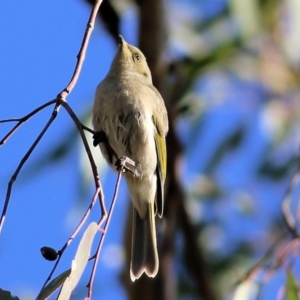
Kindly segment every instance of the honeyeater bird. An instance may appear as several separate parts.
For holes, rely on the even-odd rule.
[[[168,119],[165,104],[158,90],[153,86],[151,74],[144,55],[139,49],[127,43],[122,36],[119,36],[119,46],[108,73],[104,79],[97,87],[93,111],[94,145],[99,144],[102,153],[109,165],[114,169],[118,158],[126,157],[133,161],[131,166],[135,173],[125,171],[124,175],[133,206],[133,217],[132,242],[130,272],[131,280],[135,282],[144,272],[150,277],[155,277],[158,271],[159,263],[157,249],[155,215],[162,217],[164,200],[164,186],[166,175],[166,145],[165,138],[168,131]]]

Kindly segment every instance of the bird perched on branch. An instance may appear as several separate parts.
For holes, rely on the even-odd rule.
[[[162,217],[164,200],[164,184],[166,176],[166,148],[165,137],[168,131],[168,120],[166,108],[163,99],[152,83],[151,73],[143,53],[137,48],[127,43],[122,36],[119,36],[119,47],[108,73],[102,82],[98,85],[93,109],[94,145],[99,145],[103,155],[112,168],[122,159],[131,171],[124,174],[133,206],[133,221],[130,275],[133,282],[145,272],[150,277],[155,277],[158,271],[159,264],[157,251],[155,215]]]

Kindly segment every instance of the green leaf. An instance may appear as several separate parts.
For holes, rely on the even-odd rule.
[[[71,273],[71,269],[69,269],[64,272],[51,281],[46,287],[42,289],[36,299],[37,300],[43,300],[50,296],[53,292],[63,284],[70,274]]]
[[[289,300],[299,300],[298,291],[298,287],[296,278],[295,278],[293,273],[291,271],[287,271],[286,290],[285,288],[286,295],[286,299]]]
[[[15,296],[12,296],[11,292],[9,291],[4,290],[0,288],[0,300],[19,300],[19,298]]]

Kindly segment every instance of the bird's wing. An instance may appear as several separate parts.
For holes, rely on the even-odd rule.
[[[158,111],[158,112],[160,116],[160,120],[155,123],[156,127],[161,136],[165,137],[167,133],[169,128],[167,112],[166,108],[164,104],[164,101],[162,97],[156,88],[152,85],[150,86],[147,87],[150,88],[152,95],[154,94],[154,97],[152,97],[153,102],[154,106],[154,111]]]
[[[157,156],[157,162],[158,160],[157,169],[157,193],[156,198],[157,212],[160,218],[163,214],[164,200],[164,184],[166,176],[166,159],[167,161],[166,147],[165,136],[160,133],[161,131],[159,127],[162,124],[159,124],[159,120],[153,116],[153,122],[157,130],[157,131],[155,135],[155,141]]]

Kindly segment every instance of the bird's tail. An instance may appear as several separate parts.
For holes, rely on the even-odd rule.
[[[144,271],[149,277],[155,277],[158,271],[159,262],[158,259],[156,237],[156,231],[155,222],[154,207],[153,203],[149,203],[147,215],[144,219],[141,218],[135,208],[133,208],[133,220],[132,245],[131,256],[130,275],[132,282],[139,278]]]

